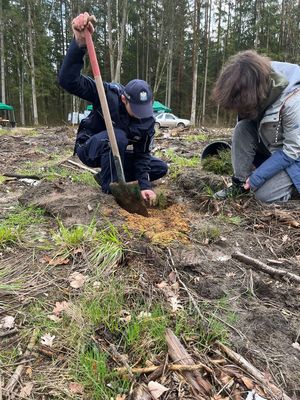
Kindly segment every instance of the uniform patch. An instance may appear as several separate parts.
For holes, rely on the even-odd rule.
[[[147,101],[147,92],[146,91],[142,91],[141,93],[140,91],[140,101]]]

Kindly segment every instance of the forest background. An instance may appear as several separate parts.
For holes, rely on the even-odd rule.
[[[0,51],[1,101],[15,107],[17,125],[53,125],[66,123],[69,111],[83,111],[86,107],[86,102],[76,99],[62,90],[57,83],[57,75],[72,37],[71,21],[79,12],[87,11],[97,17],[94,39],[103,79],[107,81],[117,81],[123,84],[134,78],[146,79],[151,85],[156,99],[171,107],[174,113],[191,119],[194,125],[229,125],[233,123],[235,116],[218,108],[210,98],[211,90],[221,68],[229,56],[246,49],[254,49],[276,60],[299,63],[300,59],[300,0],[158,0],[117,0],[95,1],[49,0],[20,0],[16,1],[0,0]],[[83,73],[90,74],[88,62]]]

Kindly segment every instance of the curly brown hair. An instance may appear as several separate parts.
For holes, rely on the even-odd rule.
[[[212,97],[220,106],[237,112],[241,118],[256,119],[261,110],[261,105],[268,96],[270,89],[270,85],[271,63],[269,58],[260,55],[251,49],[246,51],[240,52],[230,58],[224,66],[220,74],[213,90]]]

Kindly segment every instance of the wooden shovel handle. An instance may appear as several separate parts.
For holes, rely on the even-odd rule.
[[[109,109],[102,79],[99,66],[97,59],[94,45],[91,34],[87,28],[85,30],[85,37],[90,61],[95,81],[100,102],[107,131],[114,159],[117,172],[118,180],[125,182],[125,178],[123,168],[119,151],[113,127]]]

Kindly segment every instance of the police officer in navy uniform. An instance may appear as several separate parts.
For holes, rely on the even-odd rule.
[[[152,188],[151,182],[164,176],[167,172],[167,165],[162,161],[150,155],[154,137],[153,97],[151,89],[147,82],[139,79],[133,79],[125,87],[118,83],[104,83],[106,95],[120,154],[123,164],[126,181],[138,180],[143,199],[151,205],[156,201],[156,195]],[[83,163],[91,167],[100,167],[101,171],[94,176],[105,193],[110,193],[109,184],[117,180],[115,167],[95,82],[92,78],[81,75],[81,70],[84,64],[83,59],[86,52],[84,29],[87,28],[93,34],[93,27],[94,17],[85,12],[72,20],[72,27],[74,34],[74,38],[67,52],[59,74],[59,84],[70,93],[92,103],[94,108],[89,115],[80,122],[75,145],[75,152]]]

